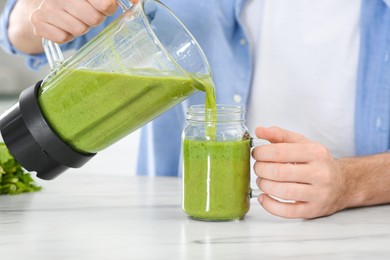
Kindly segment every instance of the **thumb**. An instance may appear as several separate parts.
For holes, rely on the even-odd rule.
[[[310,141],[303,136],[297,133],[293,132],[277,127],[257,127],[255,130],[256,137],[267,140],[272,143],[305,143]]]

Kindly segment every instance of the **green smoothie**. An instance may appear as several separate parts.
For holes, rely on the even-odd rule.
[[[250,143],[249,139],[240,141],[207,141],[191,140],[185,139],[183,142],[183,156],[184,164],[183,183],[184,187],[183,194],[183,210],[192,218],[214,221],[242,219],[249,210],[250,176]]]
[[[207,78],[196,81],[190,77],[167,75],[160,71],[148,71],[125,74],[76,69],[77,70],[63,70],[46,84],[41,87],[39,95],[39,103],[43,113],[50,125],[63,140],[75,149],[81,152],[94,153],[102,150],[153,119],[176,104],[180,102],[198,90],[206,90],[214,96],[210,102],[215,102],[214,85],[203,86],[199,84],[213,84]]]

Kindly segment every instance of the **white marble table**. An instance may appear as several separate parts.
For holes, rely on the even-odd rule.
[[[39,193],[14,196],[0,196],[0,259],[38,259],[42,260],[87,259],[216,259],[390,259],[390,205],[356,209],[344,211],[329,217],[312,220],[287,220],[270,215],[253,200],[251,209],[246,218],[239,222],[203,222],[190,219],[182,212],[180,203],[181,179],[175,178],[133,177],[83,174],[81,170],[79,174],[67,173],[50,182],[40,182],[45,188]]]

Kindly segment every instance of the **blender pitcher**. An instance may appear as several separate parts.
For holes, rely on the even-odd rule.
[[[76,168],[82,166],[95,154],[142,126],[198,90],[206,90],[201,82],[209,82],[211,74],[206,57],[194,38],[173,13],[158,0],[142,0],[135,4],[122,0],[118,2],[125,12],[99,34],[64,62],[58,45],[43,39],[44,49],[52,71],[43,81],[23,91],[17,103],[0,117],[0,128],[4,141],[13,156],[27,170],[37,172],[37,176],[43,179],[52,179],[70,167]]]

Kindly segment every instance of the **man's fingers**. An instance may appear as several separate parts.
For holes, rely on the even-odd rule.
[[[308,203],[304,202],[299,202],[291,203],[281,202],[271,197],[266,194],[261,194],[258,199],[258,200],[265,210],[276,216],[292,219],[299,218],[312,218],[310,217],[311,213],[306,211],[308,211]]]
[[[60,11],[55,14],[49,15],[47,17],[47,23],[48,23],[62,30],[67,33],[72,35],[76,37],[77,36],[83,35],[85,33],[89,30],[89,26],[77,18],[71,15],[65,11]]]
[[[280,163],[266,162],[262,162],[256,161],[253,167],[255,173],[258,177],[270,180],[282,182],[293,182],[310,184],[314,182],[316,175],[312,171],[311,166],[304,164]]]
[[[305,202],[314,201],[318,197],[312,185],[299,183],[285,182],[277,182],[269,180],[262,178],[257,178],[257,182],[259,189],[268,195],[287,201],[294,201]]]
[[[303,136],[297,133],[292,132],[278,127],[268,127],[270,128],[262,127],[258,127],[255,129],[255,133],[258,138],[264,139],[269,141],[272,143],[299,143],[308,142],[308,140]]]
[[[73,15],[63,8],[53,9],[52,3],[48,4],[42,3],[41,7],[32,12],[30,16],[31,23],[32,23],[35,35],[40,36],[53,41],[57,43],[64,43],[71,40],[75,37],[83,34],[89,30],[89,26],[82,21],[77,18],[77,16]]]
[[[35,35],[48,39],[57,43],[64,43],[69,41],[73,39],[73,36],[69,33],[59,28],[48,23],[39,21],[40,22],[35,22],[35,26],[33,27],[34,33]],[[36,19],[32,15],[31,20]]]
[[[98,10],[87,1],[80,1],[76,4],[73,3],[73,1],[66,1],[65,10],[67,12],[74,17],[78,19],[90,27],[92,27],[96,26],[100,24],[105,20],[106,16],[106,15]]]
[[[116,1],[114,0],[87,0],[95,9],[104,14],[107,16],[109,16],[115,13],[118,7],[118,5]]]
[[[252,152],[253,158],[258,161],[270,162],[291,163],[306,163],[311,161],[329,157],[329,153],[327,149],[323,145],[316,143],[278,143],[276,144],[272,144],[255,147]]]

